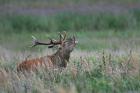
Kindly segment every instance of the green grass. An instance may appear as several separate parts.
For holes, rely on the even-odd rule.
[[[135,30],[136,31],[130,30],[124,31],[120,31],[116,32],[116,31],[111,30],[109,31],[84,31],[78,32],[70,31],[66,32],[68,33],[68,37],[72,36],[74,34],[79,42],[77,46],[76,45],[77,49],[84,50],[102,50],[106,49],[113,50],[123,50],[138,49],[140,45],[138,40],[139,38],[139,31]],[[10,33],[12,34],[5,33],[1,33],[0,36],[0,40],[1,46],[5,47],[6,48],[19,51],[24,50],[31,50],[33,49],[28,46],[31,46],[32,42],[32,38],[31,37],[32,35],[36,37],[38,39],[47,42],[49,38],[55,38],[55,39],[59,38],[58,36],[58,32],[38,32],[40,31],[34,32],[25,32],[27,31],[20,33]],[[46,46],[39,46],[41,47],[37,47],[37,50],[47,48]]]
[[[112,52],[110,56],[109,57],[109,52],[105,52],[103,55],[101,52],[97,52],[100,53],[97,57],[90,55],[90,57],[83,57],[81,60],[78,56],[76,59],[72,59],[69,64],[67,68],[61,71],[60,70],[56,70],[50,69],[46,71],[46,70],[40,68],[38,72],[32,73],[27,73],[25,77],[22,73],[17,73],[15,68],[14,65],[5,65],[12,61],[6,62],[1,62],[0,66],[1,70],[0,75],[1,73],[0,78],[2,81],[0,81],[0,89],[2,93],[9,93],[7,92],[13,93],[18,92],[25,93],[29,92],[34,93],[45,93],[43,92],[49,93],[50,90],[53,93],[61,93],[65,92],[76,93],[86,93],[84,92],[93,93],[110,93],[114,92],[119,93],[134,92],[138,92],[140,91],[139,72],[135,72],[135,70],[138,71],[140,63],[139,65],[140,58],[139,60],[139,55],[135,52],[132,54],[127,53],[123,55],[119,55],[119,54],[115,55]],[[133,67],[129,67],[130,64]],[[5,72],[5,69],[7,69],[7,72]],[[132,59],[129,58],[132,56]],[[11,64],[14,63],[13,61]],[[137,64],[137,66],[134,65]],[[11,59],[14,60],[16,59]],[[104,64],[105,61],[105,66]]]
[[[49,32],[62,31],[66,30],[67,31],[77,31],[77,32],[82,30],[87,31],[107,30],[117,30],[115,31],[122,30],[135,29],[139,29],[140,22],[139,17],[140,11],[136,9],[134,9],[127,13],[118,14],[118,15],[110,13],[96,13],[92,14],[92,13],[83,14],[67,12],[62,13],[54,15],[48,16],[22,15],[5,15],[1,16],[0,21],[0,31],[9,33],[10,32],[14,32],[19,33],[24,31],[28,32],[41,31]]]

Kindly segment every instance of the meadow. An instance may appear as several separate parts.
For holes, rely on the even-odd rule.
[[[135,6],[140,2],[136,0],[120,0],[116,1],[112,0],[106,0],[107,2],[100,1],[96,0],[72,0],[70,1],[60,0],[60,3],[56,0],[53,2],[50,0],[40,0],[42,1],[37,0],[34,2],[31,0],[27,2],[23,1],[17,2],[17,0],[9,1],[11,0],[0,0],[0,6],[1,4],[0,10],[2,10],[0,14],[0,93],[86,93],[84,92],[91,93],[140,93],[140,28],[140,12],[139,7]],[[53,49],[48,49],[47,46],[38,46],[33,48],[29,47],[32,45],[32,36],[34,36],[38,39],[47,42],[49,38],[58,38],[58,32],[66,31],[69,37],[75,35],[78,42],[74,50],[71,55],[70,61],[67,67],[61,70],[53,69],[48,69],[47,71],[41,67],[37,72],[26,73],[26,74],[16,72],[16,66],[24,60],[43,56],[52,54],[56,51],[58,47],[54,47]],[[76,9],[71,8],[76,6]],[[100,7],[103,8],[100,11]],[[95,7],[91,6],[98,5]],[[42,10],[42,12],[38,11]]]

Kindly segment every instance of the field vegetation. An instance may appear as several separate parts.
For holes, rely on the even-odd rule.
[[[29,0],[0,0],[0,65],[0,93],[86,93],[84,92],[91,93],[140,93],[140,30],[140,9],[138,0],[107,0],[103,1],[99,0],[68,0],[70,1],[62,0]],[[69,36],[75,35],[79,43],[76,46],[75,50],[72,52],[70,60],[67,67],[61,70],[57,69],[48,69],[47,72],[44,68],[40,68],[37,72],[25,73],[18,73],[16,70],[16,66],[24,60],[52,54],[57,50],[57,46],[52,49],[47,49],[47,46],[38,46],[34,48],[29,47],[32,45],[32,40],[31,36],[34,36],[38,39],[47,42],[49,38],[58,38],[58,32],[63,32],[61,31],[66,31]]]

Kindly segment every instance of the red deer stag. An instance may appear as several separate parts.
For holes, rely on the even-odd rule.
[[[27,60],[24,61],[17,66],[17,70],[18,72],[21,71],[32,71],[37,69],[37,67],[39,67],[43,65],[44,66],[48,68],[49,67],[66,67],[67,65],[68,60],[69,62],[70,55],[74,48],[77,42],[75,39],[75,36],[74,36],[70,38],[66,39],[66,33],[65,31],[62,35],[60,32],[60,39],[58,41],[51,39],[50,40],[48,43],[39,42],[38,40],[34,39],[33,44],[34,42],[33,47],[34,47],[38,45],[48,45],[48,48],[51,48],[55,46],[56,45],[60,45],[60,46],[56,52],[57,53],[51,54],[53,55],[49,55],[42,57],[33,59]]]

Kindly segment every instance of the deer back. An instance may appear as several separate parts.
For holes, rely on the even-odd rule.
[[[39,68],[40,67],[45,67],[46,68],[53,67],[53,62],[51,61],[51,57],[49,56],[45,56],[43,57],[38,58],[27,60],[26,60],[21,63],[17,66],[17,70],[18,72],[21,71],[33,71]]]

